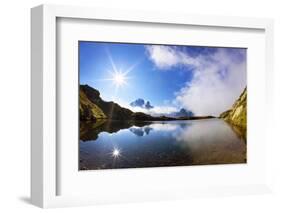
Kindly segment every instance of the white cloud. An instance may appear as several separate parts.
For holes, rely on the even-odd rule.
[[[157,45],[158,46],[147,46],[147,48],[150,58],[158,68],[163,69],[168,68],[175,65],[179,63],[179,58],[176,52],[171,48],[170,47]]]
[[[197,66],[198,62],[191,57],[187,55],[180,51],[178,51],[174,48],[167,46],[158,45],[155,45],[151,46],[147,46],[146,48],[149,54],[150,61],[151,59],[157,68],[165,70],[178,65],[188,65]]]
[[[166,131],[164,132],[170,131],[174,131],[178,129],[180,127],[176,124],[167,123],[163,124],[157,123],[155,123],[148,126],[151,127],[153,130],[158,131]]]
[[[167,46],[155,45],[157,46],[147,46],[147,49],[150,59],[159,70],[168,70],[176,66],[181,66],[188,67],[187,71],[192,71],[193,75],[193,79],[186,84],[180,91],[176,92],[175,102],[191,111],[197,115],[218,115],[222,112],[230,108],[234,102],[239,96],[246,85],[246,49],[240,49],[218,48],[217,51],[201,54],[193,56],[186,51]]]
[[[157,116],[164,115],[177,112],[179,111],[179,109],[175,107],[171,106],[156,106],[150,109],[143,108],[141,107],[137,107],[127,106],[125,107],[133,111],[134,112],[141,112],[152,115],[153,116]]]
[[[164,124],[160,123],[153,123],[148,126],[148,127],[152,129],[154,131],[166,131],[164,132],[170,131],[174,131],[180,128],[178,125],[179,124],[167,123]],[[133,126],[132,128],[139,130],[144,131],[145,127],[143,127]]]

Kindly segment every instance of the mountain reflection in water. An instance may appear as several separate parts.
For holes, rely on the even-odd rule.
[[[232,127],[221,119],[207,119],[203,120],[181,121],[137,122],[125,122],[100,120],[96,122],[80,122],[80,157],[80,170],[106,169],[121,168],[131,168],[150,167],[196,165],[217,164],[246,163],[246,143],[244,138],[238,131],[234,131]],[[118,156],[113,154],[118,152]]]

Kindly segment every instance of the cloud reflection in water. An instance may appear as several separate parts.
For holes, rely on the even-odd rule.
[[[133,125],[113,123],[113,127],[103,124],[106,128],[101,127],[92,129],[85,127],[83,132],[88,133],[79,137],[90,139],[87,143],[80,141],[80,169],[95,169],[128,168],[152,167],[163,166],[172,166],[217,164],[242,163],[246,163],[246,144],[244,140],[237,136],[230,126],[222,120],[218,119],[208,119],[204,120],[184,121],[153,122]],[[120,157],[116,158],[112,161],[112,156],[107,153],[114,153]],[[116,147],[123,152],[113,152]]]

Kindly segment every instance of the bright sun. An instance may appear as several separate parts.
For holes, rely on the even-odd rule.
[[[131,66],[124,70],[123,69],[119,69],[117,68],[115,63],[111,56],[110,52],[108,51],[107,50],[108,57],[111,65],[111,69],[109,70],[108,71],[110,75],[110,78],[100,79],[101,80],[111,81],[112,83],[115,87],[115,93],[121,87],[125,87],[123,86],[128,85],[128,82],[131,77],[129,75],[130,72],[137,66],[139,62],[131,65]]]
[[[126,82],[126,78],[124,74],[122,73],[115,73],[113,77],[113,78],[114,83],[118,86],[121,86],[125,84]]]
[[[120,150],[115,148],[112,152],[112,156],[115,158],[118,158],[120,155]]]

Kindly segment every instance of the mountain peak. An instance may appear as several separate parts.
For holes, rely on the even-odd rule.
[[[150,109],[154,107],[149,103],[151,102],[147,101],[145,105],[146,110],[147,109]]]
[[[150,101],[146,101],[145,103],[145,100],[141,98],[139,98],[137,99],[129,104],[131,105],[129,106],[135,107],[139,107],[147,109],[152,109],[153,107],[150,103]]]
[[[194,116],[194,113],[191,111],[189,111],[183,108],[182,107],[179,111],[174,114],[175,117],[190,117]]]
[[[97,90],[86,84],[84,85],[80,85],[80,90],[81,90],[86,94],[92,98],[96,98],[95,99],[100,97],[100,92]]]

